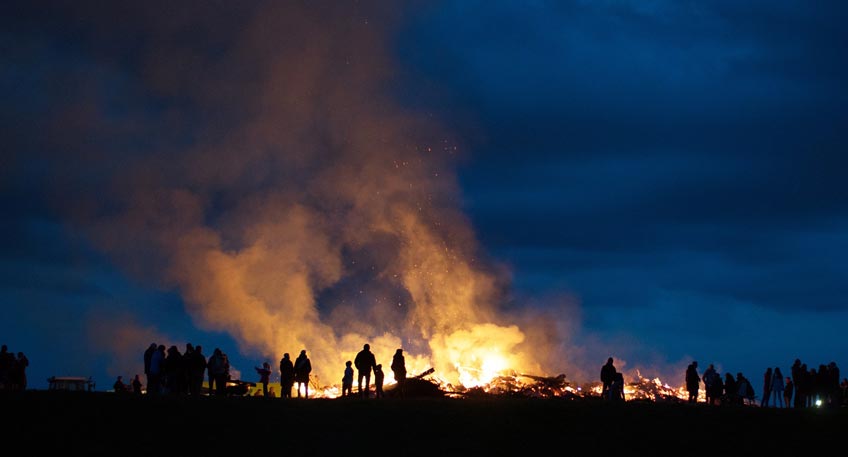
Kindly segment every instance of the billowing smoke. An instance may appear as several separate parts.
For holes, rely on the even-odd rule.
[[[396,348],[405,348],[411,375],[431,367],[448,382],[472,384],[483,375],[505,369],[555,375],[563,370],[555,321],[543,316],[522,316],[502,310],[509,277],[481,253],[472,228],[462,213],[453,167],[461,146],[426,115],[402,109],[389,44],[392,23],[402,18],[401,12],[371,11],[355,2],[303,2],[272,2],[236,12],[219,10],[207,1],[196,8],[168,5],[161,17],[146,10],[119,13],[134,25],[99,23],[93,36],[99,52],[96,72],[102,80],[102,65],[124,68],[124,59],[136,63],[135,74],[114,76],[92,92],[129,89],[146,106],[122,117],[124,139],[109,138],[108,146],[90,154],[85,166],[111,170],[113,179],[78,207],[76,217],[100,247],[131,272],[178,291],[199,328],[232,334],[243,350],[275,362],[286,351],[294,358],[303,348],[310,354],[320,384],[334,384],[345,363],[367,342],[386,366]],[[138,41],[131,56],[118,55],[105,41],[118,35]],[[89,133],[102,128],[104,114],[80,121],[79,108],[67,116]]]

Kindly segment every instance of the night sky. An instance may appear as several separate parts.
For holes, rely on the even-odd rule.
[[[512,323],[522,328],[534,371],[594,382],[608,355],[631,378],[638,373],[679,385],[691,360],[758,380],[769,365],[788,373],[792,361],[848,367],[845,327],[848,322],[848,155],[845,148],[848,129],[848,4],[841,1],[587,1],[295,2],[6,2],[0,9],[0,320],[0,343],[28,355],[30,388],[45,388],[51,375],[93,376],[103,390],[120,374],[128,379],[141,370],[141,354],[150,342],[223,348],[245,379],[256,380],[252,367],[307,346],[324,369],[341,377],[344,366],[318,348],[336,347],[348,355],[369,340],[386,351],[402,346],[425,366],[431,341],[489,322],[509,336]]]

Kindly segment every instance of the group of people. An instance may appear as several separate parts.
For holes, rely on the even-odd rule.
[[[763,376],[763,388],[759,406],[764,407],[796,408],[815,407],[836,407],[848,405],[848,379],[844,378],[840,381],[840,372],[835,362],[809,369],[800,359],[795,359],[788,376],[785,376],[779,367],[768,367]],[[752,383],[740,371],[734,376],[727,372],[723,378],[711,363],[701,376],[698,372],[698,361],[693,361],[687,366],[684,378],[689,403],[697,403],[702,381],[704,386],[705,402],[712,405],[725,404],[755,404],[756,393]],[[603,399],[623,399],[623,394],[618,386],[623,380],[619,381],[621,373],[616,372],[611,356],[601,368],[602,395]]]
[[[383,390],[384,376],[382,365],[376,362],[376,357],[370,349],[370,345],[365,343],[362,350],[358,352],[353,361],[346,361],[342,379],[342,397],[353,396],[354,365],[357,373],[357,394],[363,398],[370,398],[370,384],[372,370],[374,375],[375,398],[384,398]],[[406,372],[405,359],[402,348],[398,348],[393,356],[391,367],[396,381],[399,396],[403,397],[405,388]]]
[[[181,352],[175,344],[169,347],[153,342],[143,353],[144,373],[147,378],[146,389],[148,395],[178,394],[201,395],[205,372],[208,377],[208,391],[210,395],[228,395],[227,384],[231,380],[229,358],[217,347],[208,359],[204,356],[202,346],[187,343],[185,351]],[[366,343],[353,361],[347,362],[343,379],[343,396],[352,395],[354,365],[358,375],[358,395],[368,399],[371,386],[371,377],[373,373],[376,398],[384,397],[383,386],[384,377],[382,366],[370,350],[370,345]],[[293,388],[298,398],[308,398],[312,364],[304,348],[296,359],[292,360],[289,353],[284,353],[279,363],[281,398],[291,398]],[[402,348],[397,350],[393,357],[391,368],[397,381],[399,395],[403,396],[406,373],[405,361]],[[259,377],[262,395],[268,397],[275,395],[270,385],[273,373],[270,363],[266,361],[261,365],[254,368]],[[127,392],[142,393],[141,377],[137,374],[130,385],[124,383],[123,376],[119,376],[112,387],[117,392]]]
[[[23,352],[18,352],[17,356],[12,352],[9,351],[7,345],[3,344],[0,348],[0,390],[25,390],[27,386],[26,370],[29,365],[29,361]]]
[[[601,395],[604,400],[625,401],[624,388],[624,382],[623,373],[617,371],[614,365],[614,361],[612,357],[609,357],[606,363],[602,366],[600,376],[602,384],[602,390]]]
[[[139,375],[136,374],[130,384],[126,384],[123,379],[123,375],[118,375],[115,382],[113,384],[113,391],[117,393],[132,393],[136,395],[143,395],[143,386]]]

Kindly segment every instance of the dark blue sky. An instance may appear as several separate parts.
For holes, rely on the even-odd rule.
[[[0,140],[0,299],[3,311],[0,340],[31,358],[31,386],[41,389],[50,374],[94,375],[103,387],[128,369],[134,347],[102,348],[112,322],[132,322],[139,340],[171,338],[227,348],[244,369],[260,364],[261,355],[239,346],[227,332],[198,325],[178,288],[155,272],[171,261],[171,253],[147,248],[138,233],[126,232],[136,243],[121,243],[125,219],[110,217],[131,205],[112,180],[179,182],[190,192],[202,187],[211,202],[204,217],[207,227],[223,226],[236,199],[303,179],[296,171],[315,168],[248,164],[230,176],[198,168],[210,144],[232,143],[229,126],[277,112],[262,103],[271,99],[264,75],[285,75],[279,89],[297,109],[284,116],[283,130],[309,108],[298,96],[313,55],[337,65],[352,56],[364,26],[381,46],[361,82],[376,79],[391,105],[438,125],[437,134],[417,130],[408,140],[417,146],[456,151],[433,167],[456,179],[457,188],[445,197],[464,214],[487,259],[508,271],[500,305],[507,310],[556,306],[571,327],[562,345],[591,377],[610,354],[625,368],[681,376],[690,359],[757,379],[768,365],[787,371],[796,356],[812,366],[824,363],[848,364],[843,334],[848,319],[848,195],[846,141],[848,126],[847,6],[839,1],[633,1],[360,3],[349,8],[310,2],[291,15],[278,3],[270,17],[284,18],[278,30],[257,19],[270,6],[262,2],[186,2],[103,7],[83,2],[11,3],[0,18]],[[343,94],[321,107],[329,119],[355,103]],[[286,141],[267,142],[231,152],[252,157],[251,148],[292,148]],[[344,91],[357,91],[359,79],[344,84]],[[262,132],[263,121],[243,131]],[[298,46],[320,50],[298,54]]]

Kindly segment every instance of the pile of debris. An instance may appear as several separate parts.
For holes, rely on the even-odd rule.
[[[446,394],[437,383],[426,378],[436,370],[431,368],[413,377],[409,377],[405,380],[403,393],[404,397],[444,397]],[[384,394],[388,397],[395,397],[401,395],[397,388],[397,383],[385,389]]]

